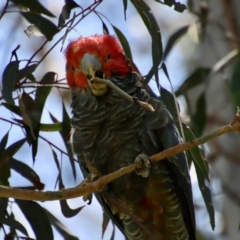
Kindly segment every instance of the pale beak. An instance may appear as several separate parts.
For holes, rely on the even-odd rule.
[[[87,53],[83,56],[81,63],[81,68],[87,79],[89,85],[92,91],[95,96],[101,96],[105,94],[107,92],[108,88],[105,84],[92,81],[94,80],[96,75],[96,71],[101,71],[101,64],[98,59],[94,55]]]

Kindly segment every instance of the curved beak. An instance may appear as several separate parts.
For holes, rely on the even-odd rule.
[[[82,59],[81,64],[81,68],[87,79],[89,85],[91,89],[93,94],[96,96],[101,96],[105,94],[107,92],[108,88],[105,84],[92,81],[95,79],[95,75],[96,71],[100,70],[101,72],[101,64],[97,58],[97,57],[91,54],[87,53],[86,52]]]
[[[83,72],[88,78],[88,79],[94,79],[96,71],[101,69],[101,65],[99,61],[94,55],[87,53],[86,52],[82,59],[81,63],[81,67]],[[91,75],[91,78],[90,77]]]

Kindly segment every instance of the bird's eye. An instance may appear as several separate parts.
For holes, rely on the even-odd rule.
[[[73,66],[72,65],[72,70],[75,71],[75,67]]]
[[[106,59],[107,60],[111,59],[111,58],[110,54],[107,54]]]

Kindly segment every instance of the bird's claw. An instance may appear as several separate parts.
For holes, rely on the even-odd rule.
[[[135,170],[136,174],[146,178],[147,176],[148,178],[151,166],[151,163],[146,154],[139,154],[135,159],[134,163],[136,163],[140,166]]]

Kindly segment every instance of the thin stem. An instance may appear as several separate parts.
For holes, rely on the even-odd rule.
[[[62,150],[54,144],[53,143],[49,141],[45,138],[44,137],[39,135],[39,139],[40,138],[45,141],[51,146],[55,148],[59,151],[67,156],[69,156],[67,152],[66,154],[66,152]],[[77,162],[76,158],[75,160],[74,158],[73,160]]]
[[[143,102],[139,100],[138,99],[131,96],[122,90],[113,83],[110,81],[105,79],[97,78],[99,77],[94,77],[94,79],[90,81],[92,81],[106,84],[108,86],[114,90],[121,96],[130,102],[140,106],[141,107],[151,112],[153,112],[155,111],[153,107],[148,103],[147,102]]]
[[[0,16],[0,20],[1,20],[6,11],[7,8],[9,3],[9,0],[7,0],[2,12]]]

